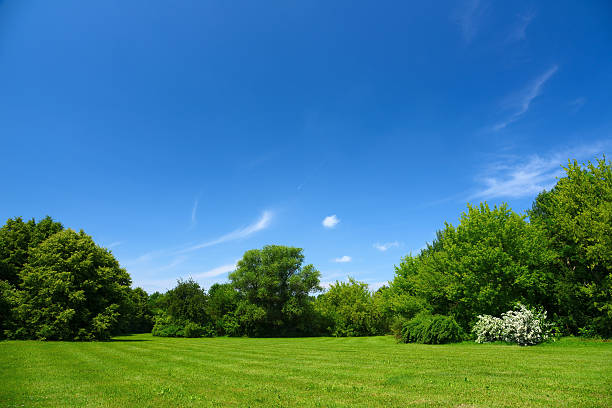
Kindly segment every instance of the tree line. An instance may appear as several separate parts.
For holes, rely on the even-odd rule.
[[[207,291],[193,280],[179,280],[174,288],[164,293],[148,294],[140,288],[132,289],[130,276],[119,264],[110,251],[97,245],[88,234],[67,229],[49,217],[39,220],[9,219],[0,230],[0,336],[15,339],[102,340],[119,333],[152,331],[157,336],[361,336],[394,333],[400,337],[452,341],[467,338],[479,315],[499,316],[519,304],[546,310],[557,333],[590,336],[612,337],[612,165],[604,158],[583,165],[569,161],[564,174],[551,190],[540,193],[526,214],[516,214],[505,204],[491,207],[485,203],[468,207],[456,226],[447,223],[434,240],[418,253],[405,256],[395,268],[395,275],[389,284],[372,293],[366,284],[350,278],[347,282],[336,282],[323,292],[319,272],[312,264],[304,265],[303,249],[277,245],[247,251],[229,276],[229,282],[214,284]]]

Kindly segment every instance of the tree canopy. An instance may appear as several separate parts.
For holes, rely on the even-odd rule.
[[[575,332],[580,329],[612,337],[612,165],[603,158],[583,166],[570,161],[565,169],[566,173],[550,191],[544,191],[538,195],[529,214],[532,223],[542,228],[550,239],[551,244],[559,258],[554,267],[558,272],[555,284],[556,303],[559,318],[570,331]]]
[[[237,265],[237,269],[228,276],[240,299],[237,309],[237,315],[245,326],[248,333],[254,335],[266,335],[296,333],[304,332],[310,323],[308,319],[311,309],[310,294],[321,290],[319,279],[321,273],[311,264],[302,267],[304,257],[300,248],[273,245],[269,245],[260,250],[256,249],[247,251]]]
[[[90,236],[82,231],[78,233],[69,229],[58,232],[44,241],[30,252],[28,263],[20,273],[18,305],[15,311],[15,320],[18,326],[10,336],[20,338],[57,339],[61,340],[76,339],[107,339],[119,323],[121,312],[128,299],[131,281],[128,274],[119,264],[109,251],[96,245]]]
[[[444,229],[438,233],[437,239],[418,255],[405,257],[396,269],[396,275],[390,290],[405,299],[407,319],[421,310],[428,310],[435,314],[452,315],[467,331],[478,314],[500,314],[512,307],[517,301],[535,305],[544,304],[548,306],[551,302],[549,289],[554,277],[551,265],[556,255],[548,247],[545,235],[526,221],[525,217],[512,212],[505,204],[491,208],[485,202],[479,206],[468,206],[468,211],[462,215],[458,227],[447,223]]]

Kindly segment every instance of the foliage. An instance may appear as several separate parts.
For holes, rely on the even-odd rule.
[[[492,209],[485,203],[478,207],[468,206],[468,211],[462,215],[458,227],[448,224],[439,232],[436,240],[418,255],[405,257],[396,269],[396,275],[390,286],[391,294],[396,294],[404,304],[402,312],[409,318],[421,310],[437,314],[453,316],[466,331],[478,314],[499,314],[508,309],[517,301],[548,305],[552,302],[550,291],[554,276],[550,267],[556,255],[547,245],[547,240],[542,231],[526,222],[524,217],[513,212],[504,204]]]
[[[480,343],[496,341],[504,341],[518,344],[522,346],[538,344],[547,340],[550,336],[550,330],[551,324],[546,321],[547,316],[546,311],[538,310],[532,310],[519,303],[514,309],[502,314],[501,318],[494,317],[487,315],[479,315],[478,320],[474,326],[472,331],[476,336],[476,342]]]
[[[384,334],[388,328],[386,322],[381,313],[377,308],[373,296],[366,283],[359,282],[350,277],[348,282],[336,282],[323,294],[318,297],[315,303],[315,310],[320,314],[325,325],[326,332],[336,337],[378,335]]]
[[[321,290],[319,283],[320,273],[311,265],[301,266],[304,258],[301,248],[271,245],[260,250],[256,249],[247,251],[237,265],[237,269],[229,277],[233,287],[237,290],[240,300],[237,305],[235,315],[246,334],[255,336],[274,335],[304,334],[308,329],[310,319],[312,315],[312,307],[309,293]]]
[[[206,312],[214,324],[219,335],[227,334],[228,335],[238,335],[240,332],[239,324],[234,317],[234,313],[237,307],[239,299],[237,291],[228,283],[221,284],[215,283],[208,289],[208,300],[206,308]]]
[[[155,315],[155,323],[152,329],[152,335],[162,337],[184,337],[184,332],[185,322],[183,321],[177,320],[168,315],[169,314],[162,313]]]
[[[203,325],[196,323],[192,321],[173,317],[165,313],[160,313],[155,316],[155,323],[152,330],[152,335],[159,337],[212,337],[216,335],[215,329],[211,324]]]
[[[207,295],[197,282],[192,279],[185,281],[179,280],[176,287],[166,293],[164,299],[165,310],[170,317],[176,320],[185,320],[204,325],[209,322],[209,318],[206,312],[207,302]]]
[[[34,219],[24,222],[20,216],[13,219],[8,219],[6,223],[0,230],[0,281],[6,281],[13,285],[19,285],[19,273],[27,263],[30,251],[35,248],[53,234],[63,230],[63,225],[52,220],[48,215],[37,223]]]
[[[550,238],[553,248],[560,255],[556,265],[557,273],[554,291],[556,300],[554,316],[572,333],[589,332],[608,337],[612,336],[612,165],[604,158],[594,163],[588,162],[585,166],[581,166],[575,161],[570,163],[564,168],[566,175],[560,179],[552,190],[543,192],[537,197],[529,214],[532,223],[543,229]]]
[[[459,342],[465,339],[465,334],[463,330],[454,319],[453,317],[440,315],[432,315],[425,313],[421,313],[404,323],[400,333],[397,337],[399,342],[408,343],[441,344]]]
[[[189,322],[185,324],[183,331],[184,337],[190,338],[194,338],[201,337],[203,336],[205,332],[204,328],[200,325],[196,323],[192,322]]]
[[[67,340],[106,339],[117,329],[119,321],[119,309],[124,308],[128,298],[131,280],[126,271],[122,269],[109,251],[96,245],[91,237],[82,232],[77,233],[72,230],[64,230],[54,234],[35,247],[29,249],[28,262],[19,273],[20,280],[15,307],[12,312],[14,329],[5,331],[9,338],[29,338]]]
[[[138,287],[130,290],[126,306],[127,310],[125,310],[123,320],[122,318],[121,332],[126,333],[147,333],[151,331],[154,323],[154,317],[149,300],[149,295],[141,288]]]

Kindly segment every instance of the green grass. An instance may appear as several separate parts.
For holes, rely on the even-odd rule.
[[[231,338],[194,339],[155,338],[148,334],[120,337],[110,342],[72,343],[66,342],[0,341],[0,407],[69,407],[284,406],[354,406],[535,407],[612,407],[612,343],[566,338],[554,343],[531,347],[522,347],[496,344],[480,345],[469,343],[437,346],[395,343],[392,337],[263,339]]]

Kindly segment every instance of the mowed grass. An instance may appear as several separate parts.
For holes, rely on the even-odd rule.
[[[569,338],[531,348],[497,344],[481,345],[470,343],[437,346],[395,343],[393,337],[256,339],[240,338],[182,339],[153,337],[145,334],[117,338],[110,342],[74,343],[64,342],[0,341],[0,407],[136,407],[281,406],[369,407],[380,406],[533,407],[612,407],[612,343]]]

